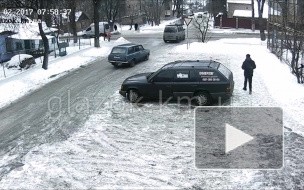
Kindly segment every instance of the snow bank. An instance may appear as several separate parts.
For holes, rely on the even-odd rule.
[[[26,59],[33,58],[33,56],[32,55],[24,54],[18,54],[20,55],[16,55],[12,57],[10,61],[7,62],[6,66],[9,67],[19,67],[19,65],[22,61]]]
[[[131,42],[122,37],[118,38],[114,43],[119,44],[129,43]]]

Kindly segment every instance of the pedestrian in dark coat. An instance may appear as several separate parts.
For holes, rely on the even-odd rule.
[[[248,55],[247,53],[246,58],[242,65],[242,69],[244,70],[244,77],[245,77],[243,90],[247,90],[247,80],[249,83],[249,92],[251,95],[252,89],[252,83],[253,71],[256,67],[256,64],[255,63],[251,58],[249,54]]]

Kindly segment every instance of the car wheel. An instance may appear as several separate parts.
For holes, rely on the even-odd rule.
[[[149,60],[149,54],[147,54],[145,58],[145,60]]]
[[[116,63],[112,65],[116,68],[118,68],[118,64],[117,65]]]
[[[136,90],[129,90],[127,94],[127,97],[130,102],[135,103],[140,99],[140,95],[138,91]]]
[[[86,35],[81,36],[85,39],[87,39],[89,37]]]
[[[211,104],[211,99],[208,93],[204,92],[200,92],[196,94],[194,98],[196,105],[201,106],[206,106]]]
[[[130,62],[130,66],[133,67],[135,66],[135,61],[133,60]]]
[[[176,42],[179,42],[179,38],[177,36],[176,38]]]

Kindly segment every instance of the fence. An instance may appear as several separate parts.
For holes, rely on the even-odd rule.
[[[288,2],[289,1],[284,2],[276,0],[269,0],[269,4],[270,10],[268,26],[268,38],[267,43],[268,49],[280,59],[286,63],[290,66],[291,70],[297,77],[299,82],[303,83],[303,71],[299,72],[299,68],[301,63],[303,64],[304,56],[304,23],[303,19],[304,11],[304,2],[300,1]]]
[[[252,29],[252,19],[250,18],[231,18],[217,17],[215,20],[215,27],[226,28],[234,28],[238,29],[239,28],[248,29]],[[260,25],[257,19],[255,19],[253,23],[255,29],[260,29]],[[263,19],[263,24],[265,29],[266,27],[267,20]]]

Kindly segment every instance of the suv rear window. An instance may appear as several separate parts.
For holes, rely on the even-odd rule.
[[[172,33],[176,33],[177,32],[177,28],[175,27],[165,27],[164,33],[165,32]]]
[[[113,48],[112,53],[121,54],[125,54],[126,50],[125,48],[115,47],[117,48]]]
[[[218,69],[229,81],[229,75],[230,77],[232,73],[231,72],[231,71],[222,64],[220,64],[218,68]]]

